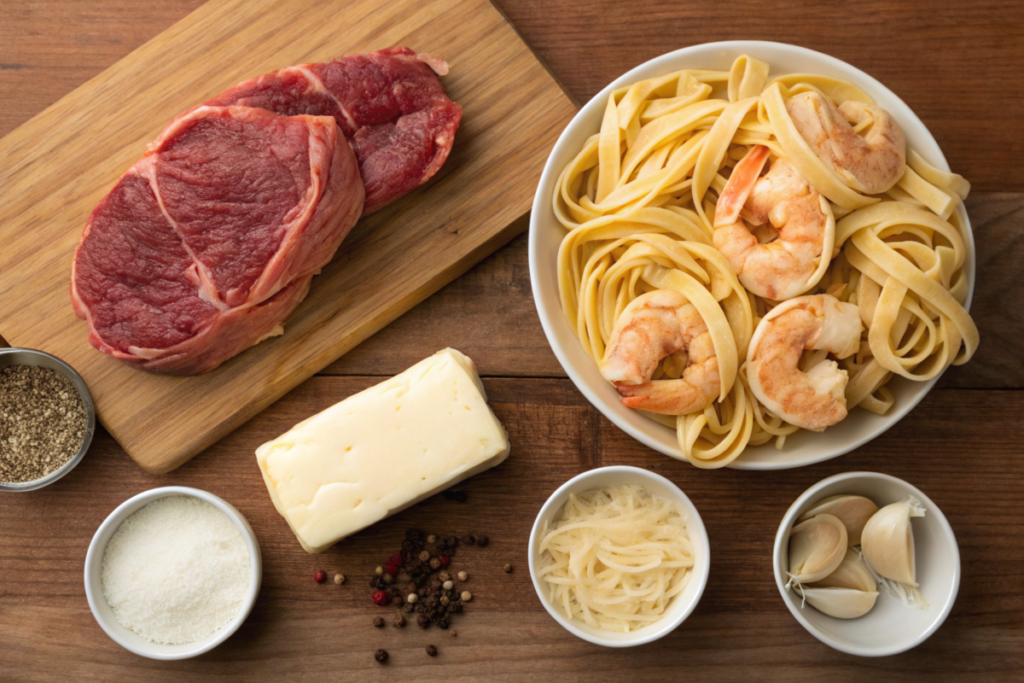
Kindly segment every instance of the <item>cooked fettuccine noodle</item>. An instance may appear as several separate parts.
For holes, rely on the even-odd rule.
[[[720,384],[709,385],[715,400],[690,414],[646,414],[677,431],[681,455],[698,467],[719,467],[734,461],[747,447],[773,441],[779,449],[798,427],[764,405],[752,390],[745,365],[757,325],[784,297],[766,274],[764,289],[755,294],[757,273],[735,269],[728,249],[716,248],[716,207],[739,162],[762,147],[758,161],[789,182],[805,182],[812,196],[802,210],[813,216],[816,251],[806,252],[800,275],[790,274],[790,293],[825,293],[858,309],[864,330],[853,354],[836,360],[847,376],[845,404],[884,415],[896,401],[887,384],[894,374],[916,381],[929,381],[950,365],[969,361],[978,345],[978,331],[963,305],[967,292],[965,227],[956,209],[970,189],[963,177],[937,169],[910,148],[886,190],[870,194],[873,168],[858,168],[848,155],[832,165],[807,139],[810,122],[796,119],[793,97],[808,110],[841,107],[855,134],[886,143],[884,114],[856,85],[820,75],[792,74],[770,80],[767,63],[741,56],[728,71],[684,70],[619,88],[609,96],[599,134],[593,135],[561,173],[553,199],[555,215],[567,231],[558,255],[558,276],[563,312],[586,351],[603,367],[613,361],[617,321],[634,299],[657,290],[670,290],[694,308],[710,336]],[[660,360],[651,380],[680,378],[694,350],[685,348]],[[827,357],[827,350],[804,351],[799,368],[807,370]],[[779,235],[765,222],[754,233],[763,247]],[[752,205],[740,194],[735,209],[749,219]],[[825,133],[833,125],[822,115]],[[754,166],[751,183],[762,167]]]

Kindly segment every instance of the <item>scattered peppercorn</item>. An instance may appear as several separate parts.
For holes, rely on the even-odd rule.
[[[345,581],[345,576],[339,573],[340,574],[335,574],[334,579],[334,583],[337,585],[342,585]]]
[[[450,632],[451,637],[457,637],[458,633],[457,631],[453,629]]]
[[[322,583],[326,580],[327,576],[325,572],[321,570],[316,570],[314,573],[314,579],[316,583]]]
[[[378,628],[383,628],[385,624],[384,617],[378,616],[373,619],[373,625]]]
[[[384,570],[383,566],[377,566],[374,571],[374,573],[378,576],[379,576],[383,575],[384,571]]]
[[[450,574],[446,571],[440,571],[437,576],[438,580],[445,582],[451,579]]]
[[[427,536],[427,543],[432,544],[436,543],[437,539],[436,535],[432,534],[431,534]]]
[[[393,618],[392,622],[395,627],[398,628],[404,627],[406,623],[406,619],[402,613],[397,613]]]
[[[390,598],[387,592],[382,590],[377,590],[372,594],[372,598],[374,603],[379,606],[385,606],[390,602]]]
[[[417,602],[419,598],[418,594],[414,592],[413,593],[409,593],[407,597],[407,601],[409,604],[413,604]]]
[[[387,651],[382,649],[378,649],[375,653],[374,658],[379,663],[383,663],[387,661],[388,655]]]
[[[506,573],[510,573],[514,570],[511,564],[505,564],[503,567],[503,571]]]
[[[456,502],[463,503],[467,501],[468,497],[467,493],[464,491],[459,491],[454,493],[454,499]]]
[[[429,565],[431,569],[438,570],[441,566],[441,562],[439,558],[436,557],[429,560]]]
[[[407,603],[402,606],[402,610],[406,613],[412,613],[415,609],[414,605]]]
[[[426,648],[426,653],[431,657],[436,657],[438,651],[437,650],[436,646],[432,645],[428,645]]]
[[[464,602],[470,602],[472,599],[472,594],[468,591],[463,591],[460,596],[460,599]]]
[[[424,549],[423,551],[419,553],[418,558],[421,562],[425,562],[429,561],[430,557],[430,553]]]
[[[468,576],[467,572],[463,571],[459,571],[457,575],[458,580],[464,582],[468,580]]]
[[[476,545],[476,538],[472,535],[466,535],[461,538],[461,543],[468,545]]]
[[[481,535],[476,538],[478,548],[479,547],[486,547],[489,543],[489,537]]]
[[[445,580],[442,585],[443,590],[451,590],[454,586],[454,582],[449,579],[450,580]]]

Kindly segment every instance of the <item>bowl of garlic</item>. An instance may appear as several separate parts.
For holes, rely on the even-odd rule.
[[[819,640],[833,648],[854,655],[872,657],[898,654],[921,644],[941,626],[953,607],[960,583],[960,554],[952,528],[935,503],[917,488],[900,479],[880,473],[852,472],[828,477],[808,489],[791,505],[779,527],[773,553],[775,579],[785,603],[798,622]]]

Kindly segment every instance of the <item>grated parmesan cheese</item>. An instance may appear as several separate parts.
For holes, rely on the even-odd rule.
[[[153,501],[133,514],[121,524],[106,547],[102,564],[102,581],[104,597],[121,625],[152,642],[164,644],[186,644],[205,638],[228,624],[241,611],[252,577],[248,550],[240,531],[226,515],[206,501],[190,496],[170,496]]]

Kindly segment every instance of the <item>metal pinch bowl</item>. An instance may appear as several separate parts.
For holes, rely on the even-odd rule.
[[[8,483],[0,482],[0,491],[24,492],[40,489],[60,479],[77,466],[89,448],[96,428],[96,419],[94,403],[83,379],[71,366],[56,357],[41,351],[22,348],[1,348],[0,353],[0,369],[18,365],[42,367],[53,369],[71,380],[84,404],[87,420],[87,430],[82,444],[78,452],[66,463],[55,471],[39,479],[21,483]]]

